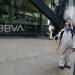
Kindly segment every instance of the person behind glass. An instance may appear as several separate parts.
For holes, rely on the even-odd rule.
[[[49,35],[48,36],[49,40],[53,39],[52,35],[53,31],[52,33],[52,27],[53,26],[49,25]]]
[[[64,29],[59,32],[55,37],[56,41],[57,39],[56,40],[57,36],[60,40],[59,47],[58,52],[59,50],[59,55],[60,57],[58,66],[60,67],[58,68],[64,69],[65,67],[70,69],[71,67],[70,60],[71,62],[71,54],[72,50],[71,49],[73,45],[73,28],[72,24],[70,20],[67,20],[64,24]]]

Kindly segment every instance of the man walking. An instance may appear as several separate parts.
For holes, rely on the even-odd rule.
[[[64,25],[64,29],[57,35],[55,37],[56,40],[57,36],[60,40],[59,47],[60,58],[58,66],[59,64],[59,68],[64,69],[65,67],[70,69],[71,68],[70,64],[71,56],[71,52],[72,50],[71,49],[73,45],[73,31],[72,33],[73,27],[71,21],[67,20],[69,21],[66,21]]]

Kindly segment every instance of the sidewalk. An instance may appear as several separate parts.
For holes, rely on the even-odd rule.
[[[13,37],[15,38],[0,38],[0,75],[73,75],[73,65],[75,57],[75,53],[72,53],[72,58],[73,56],[72,63],[72,67],[71,69],[67,69],[61,70],[58,68],[58,62],[59,56],[53,51],[55,50],[53,50],[56,44],[55,43],[53,40],[49,40],[46,38],[17,38]]]

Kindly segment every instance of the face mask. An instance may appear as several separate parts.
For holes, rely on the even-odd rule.
[[[66,30],[70,28],[68,26],[64,26],[64,30],[65,28]]]
[[[68,31],[70,31],[70,29],[65,29]]]
[[[64,29],[68,30],[68,31],[72,29],[71,25],[66,25],[65,24]]]

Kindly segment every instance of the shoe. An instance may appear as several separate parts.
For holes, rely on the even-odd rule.
[[[64,61],[60,60],[62,61],[59,61],[59,65],[58,63],[60,69],[62,69],[63,71],[64,67],[64,63],[65,65]]]
[[[71,67],[66,65],[63,67],[69,68],[67,69],[71,69]]]
[[[62,71],[64,68],[64,66],[59,66],[59,67]]]

